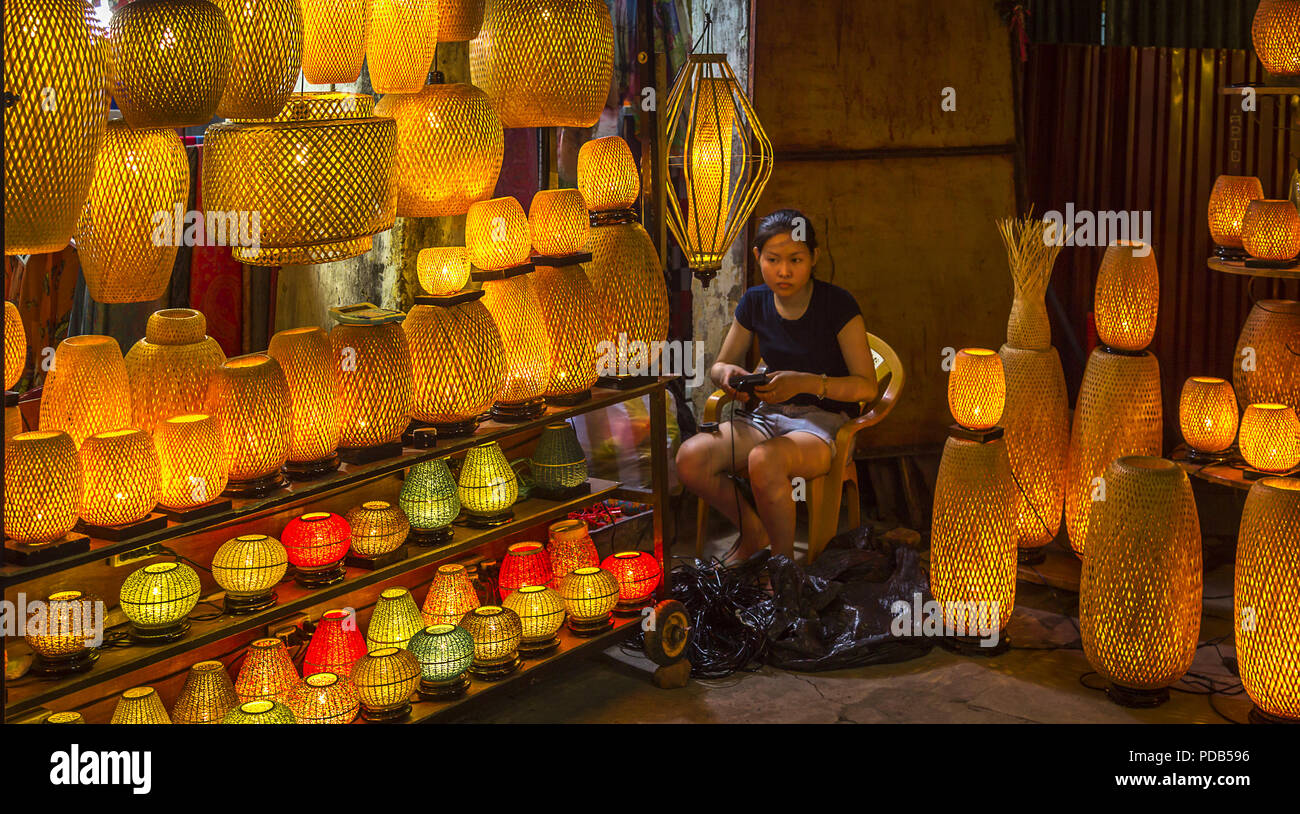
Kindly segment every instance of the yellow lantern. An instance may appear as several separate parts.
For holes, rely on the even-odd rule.
[[[458,494],[468,520],[473,525],[483,527],[505,524],[514,518],[510,509],[518,498],[518,479],[497,442],[486,442],[470,448],[467,452],[461,468],[458,484]]]
[[[1260,199],[1249,201],[1242,227],[1242,240],[1245,251],[1254,258],[1267,261],[1292,261],[1300,251],[1300,213],[1292,201]]]
[[[534,658],[553,652],[559,647],[558,632],[563,627],[566,616],[563,602],[557,592],[545,585],[528,585],[519,588],[504,599],[502,605],[517,614],[521,621],[522,635],[519,647],[521,655]]]
[[[309,479],[337,470],[339,458],[336,451],[339,438],[339,424],[332,352],[328,336],[320,327],[313,326],[279,331],[271,338],[267,354],[278,362],[284,372],[290,396],[292,418],[287,459],[285,466],[286,474],[297,479]]]
[[[27,348],[26,333],[20,312],[15,304],[6,300],[5,305],[4,340],[4,389],[8,391],[13,389],[20,379],[25,368]]]
[[[374,325],[338,324],[331,330],[330,335],[340,429],[339,446],[345,448],[384,448],[398,441],[409,424],[412,396],[412,356],[404,326],[392,322]]]
[[[226,591],[225,604],[226,612],[232,615],[244,615],[271,608],[276,602],[275,586],[283,579],[288,567],[287,551],[278,539],[262,534],[245,534],[227,541],[218,548],[212,560],[212,578]]]
[[[620,591],[617,580],[610,572],[598,567],[584,565],[559,578],[559,592],[568,615],[567,626],[575,636],[588,637],[596,635],[612,628],[612,612],[618,603]]]
[[[40,408],[40,429],[45,430],[67,430],[79,447],[85,438],[95,433],[127,427],[131,424],[130,388],[126,367],[117,341],[110,337],[99,335],[82,335],[67,338],[60,343],[46,377]]]
[[[66,431],[46,431],[17,433],[6,443],[4,451],[4,492],[3,511],[5,536],[20,543],[31,544],[47,544],[60,540],[74,528],[79,514],[83,488],[83,475],[75,444]]]
[[[505,371],[491,411],[494,419],[504,422],[517,422],[537,417],[545,412],[544,394],[550,381],[550,360],[552,351],[545,321],[538,318],[542,308],[537,282],[531,273],[521,273],[504,279],[484,281],[482,287],[484,294],[482,301],[499,329],[504,351]]]
[[[228,481],[225,493],[232,495],[261,495],[286,485],[281,469],[287,458],[292,415],[288,385],[279,363],[265,354],[249,354],[228,359],[214,374],[210,384],[205,412],[215,418],[221,430],[226,458]]]
[[[485,0],[438,0],[439,11],[438,16],[439,21],[437,41],[441,43],[448,42],[463,42],[473,40],[479,33],[483,21]]]
[[[208,659],[193,665],[190,669],[172,711],[173,723],[204,724],[217,723],[239,703],[235,690],[222,662]]]
[[[534,196],[529,208],[528,222],[533,250],[536,254],[551,257],[560,257],[584,252],[588,241],[590,230],[590,219],[581,193],[576,189],[540,190]]]
[[[229,78],[217,110],[217,116],[234,119],[264,119],[277,115],[283,108],[297,80],[303,57],[303,16],[299,0],[214,0],[224,14],[231,28],[233,44]]]
[[[372,559],[399,549],[405,542],[410,530],[410,522],[401,508],[386,501],[367,501],[349,511],[345,517],[351,528],[351,552],[358,556]]]
[[[351,679],[356,688],[361,707],[362,716],[368,721],[380,721],[395,720],[409,714],[411,708],[410,697],[416,690],[422,674],[420,665],[415,655],[408,650],[396,647],[383,647],[369,652],[357,662],[351,673]]]
[[[1244,176],[1220,175],[1216,179],[1209,198],[1208,209],[1209,232],[1216,245],[1216,254],[1223,259],[1236,260],[1245,257],[1242,241],[1243,221],[1250,202],[1264,198],[1261,182],[1256,176]]]
[[[1296,364],[1296,337],[1300,336],[1300,301],[1281,299],[1262,299],[1255,302],[1240,333],[1235,354],[1238,364],[1233,366],[1233,384],[1241,410],[1251,403],[1274,402],[1287,404],[1300,413],[1300,364]],[[1253,365],[1242,364],[1247,359],[1253,360]]]
[[[114,526],[133,523],[147,517],[157,505],[160,491],[160,463],[151,436],[141,430],[122,429],[98,433],[87,438],[83,443],[79,453],[84,477],[84,489],[80,514],[83,521],[93,526]]]
[[[515,611],[499,606],[486,605],[476,608],[465,615],[459,625],[470,634],[474,641],[473,656],[470,672],[473,676],[485,681],[500,680],[516,670],[520,662],[519,647],[522,637],[522,623]]]
[[[431,296],[449,296],[461,291],[469,281],[470,267],[467,249],[463,247],[436,247],[421,249],[417,255],[417,276],[422,290]]]
[[[1243,457],[1249,465],[1259,472],[1286,473],[1300,465],[1300,423],[1294,410],[1286,404],[1262,403],[1247,406],[1240,423],[1239,445]]]
[[[402,587],[384,589],[377,601],[366,632],[366,649],[370,651],[391,646],[405,648],[412,637],[426,626],[424,619],[409,590]]]
[[[100,599],[77,590],[56,591],[45,599],[45,614],[41,622],[27,620],[25,640],[33,651],[34,657],[30,672],[37,675],[52,676],[80,673],[89,670],[98,659],[99,653],[90,643],[97,640],[97,625],[102,624],[104,610]]]
[[[1104,344],[1114,349],[1131,352],[1141,351],[1149,345],[1154,335],[1159,304],[1159,275],[1153,251],[1148,244],[1136,241],[1117,241],[1108,247],[1103,257],[1096,284],[1094,311],[1098,336]]]
[[[1253,17],[1251,31],[1252,44],[1260,61],[1269,73],[1281,77],[1291,77],[1300,76],[1300,3],[1295,0],[1261,0]]]
[[[155,725],[172,723],[160,697],[153,687],[138,687],[126,690],[120,696],[111,718],[110,724],[142,724]]]
[[[1179,422],[1183,437],[1189,446],[1198,453],[1211,454],[1222,452],[1231,446],[1236,436],[1238,425],[1237,401],[1231,384],[1222,378],[1199,376],[1192,376],[1185,381],[1180,395],[1179,410]]]
[[[145,644],[157,644],[174,641],[183,637],[190,627],[188,616],[200,597],[200,581],[196,572],[189,566],[178,562],[167,562],[148,565],[128,575],[120,588],[119,603],[122,611],[131,622],[130,633],[133,640]]]
[[[596,344],[600,335],[597,318],[600,308],[590,281],[582,266],[577,264],[558,267],[538,265],[534,274],[543,323],[548,335],[550,354],[545,395],[548,404],[571,405],[590,399],[591,388],[596,382]]]
[[[130,384],[132,425],[148,432],[154,432],[162,421],[175,416],[190,413],[205,403],[211,376],[225,361],[225,355],[216,340],[206,335],[206,317],[194,309],[163,309],[149,316],[146,327],[146,335],[129,350],[124,359]]]
[[[239,704],[224,716],[221,721],[222,724],[296,724],[297,721],[291,709],[286,705],[278,701],[266,700],[257,700]]]
[[[434,57],[438,40],[439,14],[438,0],[371,0],[371,23],[366,53],[372,87],[379,94],[418,92],[423,84]]]
[[[998,425],[1004,410],[1006,389],[1001,357],[994,351],[981,348],[967,348],[957,352],[948,381],[947,395],[950,411],[958,424],[972,430],[988,430]]]
[[[185,414],[164,420],[155,428],[154,439],[160,466],[160,488],[158,501],[162,506],[179,511],[189,510],[215,500],[227,486],[227,467],[220,428],[215,419],[207,414]]]
[[[472,204],[468,209],[465,226],[467,248],[472,267],[486,271],[499,271],[513,268],[527,263],[530,255],[531,237],[527,218],[517,200],[512,197],[502,197]]]
[[[640,195],[640,180],[632,154],[625,140],[617,136],[609,136],[585,142],[579,150],[577,169],[577,186],[587,208],[592,212],[606,212],[626,210],[634,206]]]
[[[371,0],[302,0],[303,28],[302,70],[307,83],[319,84],[352,83],[359,78],[365,56],[367,36],[370,28]]]
[[[505,352],[500,331],[482,300],[483,292],[467,292],[464,301],[452,297],[446,305],[414,305],[402,325],[410,346],[413,394],[411,413],[415,420],[436,426],[439,439],[472,434],[477,426],[479,416],[491,406],[505,374]]]

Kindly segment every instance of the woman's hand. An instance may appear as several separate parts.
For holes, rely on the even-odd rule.
[[[763,401],[775,404],[784,402],[797,395],[808,392],[810,378],[820,381],[820,377],[815,377],[810,374],[794,371],[778,371],[769,375],[768,384],[756,386],[755,391],[756,395]]]
[[[749,399],[749,394],[739,392],[729,384],[732,379],[750,374],[744,368],[738,365],[723,363],[717,363],[712,370],[715,383],[733,399],[745,405]]]

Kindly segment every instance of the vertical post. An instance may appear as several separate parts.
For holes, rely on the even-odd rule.
[[[651,481],[653,516],[654,553],[662,568],[663,576],[660,598],[668,598],[671,593],[671,551],[665,550],[665,532],[668,510],[668,472],[667,459],[668,441],[666,421],[666,386],[672,377],[660,377],[656,386],[649,394],[649,421],[650,425],[649,442],[651,449]]]

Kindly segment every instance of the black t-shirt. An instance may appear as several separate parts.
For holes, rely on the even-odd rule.
[[[813,290],[807,309],[798,320],[786,320],[777,311],[774,292],[767,284],[761,284],[750,288],[743,294],[735,312],[737,322],[757,336],[760,353],[770,372],[786,370],[838,377],[850,375],[837,339],[839,331],[861,311],[853,295],[845,289],[813,277]],[[816,394],[799,394],[786,403],[818,406],[831,412],[844,412],[851,416],[859,415],[859,404],[817,398]]]

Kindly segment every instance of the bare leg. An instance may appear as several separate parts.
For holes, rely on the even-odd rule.
[[[764,435],[752,426],[744,423],[727,422],[720,425],[718,433],[699,433],[683,443],[676,456],[678,478],[687,488],[730,519],[741,531],[740,555],[746,556],[771,544],[762,522],[749,503],[740,497],[737,485],[726,475],[730,471],[744,471],[751,450],[765,439]],[[733,432],[734,436],[734,470],[733,465]]]
[[[796,521],[792,479],[798,477],[808,479],[827,473],[831,461],[830,446],[818,436],[805,432],[791,432],[786,435],[766,440],[754,447],[748,458],[749,479],[754,493],[758,511],[772,545],[773,552],[793,559],[794,551],[793,545]]]

